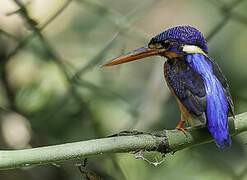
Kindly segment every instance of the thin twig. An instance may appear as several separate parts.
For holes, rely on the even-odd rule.
[[[224,16],[224,17],[211,31],[207,36],[206,39],[208,41],[210,41],[219,31],[223,29],[229,20],[230,18],[235,16],[235,19],[239,21],[243,21],[243,17],[241,16],[237,18],[236,14],[233,16],[232,12],[231,12],[236,6],[240,4],[243,0],[236,0],[234,1],[230,4],[227,6],[228,5],[223,5],[220,7],[218,7]]]
[[[165,158],[162,154],[162,159],[160,160],[157,159],[157,157],[155,157],[155,161],[154,162],[149,160],[148,159],[144,157],[143,152],[142,150],[134,153],[134,157],[137,159],[141,159],[148,163],[149,164],[156,167],[160,165],[165,161]]]
[[[95,65],[101,63],[102,60],[104,56],[112,47],[116,42],[118,37],[119,37],[119,33],[116,33],[113,37],[104,47],[101,51],[98,52],[96,56],[89,61],[86,66],[84,66],[78,70],[72,78],[73,81],[76,78],[78,78],[91,68]]]
[[[16,41],[19,41],[19,39],[15,36],[7,32],[2,29],[0,29],[0,34],[2,34]]]
[[[82,68],[79,69],[75,74],[73,78],[73,79],[82,75],[83,74],[92,67],[97,64],[100,63],[103,58],[103,57],[110,48],[111,50],[112,45],[115,44],[116,41],[120,33],[122,36],[130,26],[139,18],[141,13],[146,12],[145,9],[146,7],[150,8],[150,5],[153,4],[159,0],[155,0],[157,1],[152,1],[148,2],[137,8],[133,10],[125,16],[121,16],[120,14],[113,10],[109,10],[109,9],[101,5],[96,4],[91,2],[83,1],[80,2],[86,3],[85,2],[90,5],[94,5],[92,6],[95,7],[106,10],[108,13],[113,14],[118,16],[118,21],[113,21],[117,26],[118,27],[118,31],[113,37],[106,45],[94,58],[90,60],[88,64]],[[109,17],[112,17],[110,14]]]
[[[32,32],[32,33],[25,38],[25,39],[20,42],[19,43],[16,48],[9,53],[6,58],[7,59],[9,59],[17,54],[19,51],[20,50],[24,47],[35,37],[36,33],[37,32]],[[67,3],[63,3],[63,4],[65,7],[62,7],[64,6],[60,6],[61,9],[57,8],[57,11],[54,12],[53,16],[50,16],[50,19],[47,19],[47,22],[45,22],[39,27],[40,31],[41,31],[47,27],[55,18],[65,10],[65,8],[66,6],[67,8],[69,4],[69,3],[73,1],[72,0],[68,0]],[[20,2],[18,3],[22,6],[24,5]]]
[[[43,24],[41,23],[38,27],[41,31],[55,19],[67,8],[72,1],[73,0],[66,0],[64,1],[56,7],[56,11],[54,12],[52,13],[54,14],[49,15],[49,16],[45,22]]]

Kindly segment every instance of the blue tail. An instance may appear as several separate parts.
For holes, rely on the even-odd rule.
[[[231,140],[229,135],[228,120],[227,116],[228,114],[228,103],[221,84],[214,74],[213,71],[212,66],[211,64],[203,54],[197,53],[199,54],[193,54],[187,55],[187,60],[191,67],[195,69],[195,71],[201,75],[205,86],[207,102],[207,108],[206,112],[207,116],[207,126],[210,132],[214,138],[218,147],[222,148],[227,146],[227,147],[231,146]]]

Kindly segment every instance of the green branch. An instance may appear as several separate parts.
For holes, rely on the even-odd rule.
[[[188,136],[185,136],[181,131],[173,130],[163,130],[162,132],[154,133],[147,133],[135,135],[136,134],[125,136],[120,136],[105,138],[65,144],[43,147],[21,150],[0,150],[0,169],[11,169],[23,167],[27,167],[33,165],[38,165],[78,159],[94,156],[102,155],[108,153],[123,153],[143,150],[150,151],[158,151],[166,154],[171,152],[175,152],[191,146],[207,143],[213,141],[212,137],[209,133],[206,127],[200,126],[192,127],[186,129]],[[247,113],[244,113],[237,115],[235,119],[229,117],[230,134],[233,136],[247,130]]]

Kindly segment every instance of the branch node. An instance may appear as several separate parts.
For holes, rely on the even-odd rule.
[[[166,130],[165,129],[163,130],[158,132],[154,132],[150,134],[153,136],[159,137],[163,137],[163,141],[162,142],[158,142],[155,144],[154,149],[150,149],[153,150],[157,151],[163,154],[165,154],[171,152],[171,150],[169,148],[169,144]]]
[[[141,132],[140,132],[136,130],[133,130],[129,131],[122,131],[118,133],[111,135],[110,135],[106,137],[110,137],[125,136],[133,136],[147,134],[147,135],[151,135],[151,133]]]

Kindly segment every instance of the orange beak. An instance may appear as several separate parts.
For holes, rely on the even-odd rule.
[[[167,49],[162,49],[150,48],[146,46],[135,50],[123,55],[113,59],[109,62],[101,66],[103,67],[116,65],[132,61],[140,59],[151,56],[158,55],[167,51]]]

